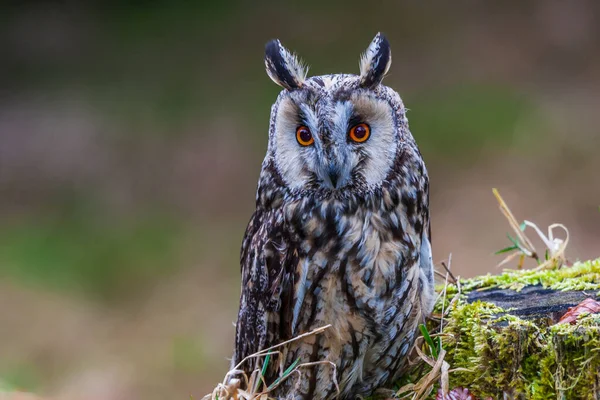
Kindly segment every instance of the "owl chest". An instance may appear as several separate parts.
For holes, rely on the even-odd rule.
[[[370,212],[360,212],[355,214],[342,216],[331,220],[317,216],[306,220],[302,234],[303,238],[300,245],[302,255],[296,269],[294,297],[294,327],[296,331],[329,323],[335,326],[346,326],[349,320],[355,329],[362,331],[367,320],[380,324],[386,322],[381,319],[399,293],[407,261],[414,259],[418,243],[414,243],[415,237],[393,229],[394,223],[393,217]],[[400,228],[401,224],[401,216],[395,216]]]

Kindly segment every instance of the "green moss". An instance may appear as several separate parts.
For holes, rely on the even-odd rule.
[[[562,268],[557,270],[508,270],[498,275],[487,275],[465,280],[461,280],[461,287],[463,291],[482,290],[493,288],[511,289],[518,291],[529,285],[541,285],[545,288],[564,291],[569,290],[587,290],[600,291],[600,259],[584,262],[578,262],[569,267]],[[451,284],[447,290],[449,294],[457,293],[457,287]]]
[[[465,300],[470,291],[497,288],[520,290],[529,285],[537,285],[556,290],[600,290],[600,259],[553,271],[511,271],[495,276],[490,275],[461,281],[461,297],[450,306],[449,298],[459,290],[456,285],[448,285],[445,307],[451,307],[444,328],[443,345],[447,352],[446,360],[455,371],[450,374],[450,387],[464,386],[480,397],[502,398],[506,394],[526,399],[596,399],[600,392],[600,315],[596,314],[580,317],[576,324],[555,324],[548,318],[525,320],[491,303],[478,301],[470,303]],[[440,301],[436,309],[441,311],[442,305]]]

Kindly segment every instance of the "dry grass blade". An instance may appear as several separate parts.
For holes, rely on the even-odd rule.
[[[525,221],[526,225],[534,229],[540,237],[546,246],[548,251],[548,256],[544,262],[539,265],[536,269],[560,268],[566,261],[565,251],[569,241],[569,231],[563,224],[555,223],[548,227],[548,237],[546,237],[536,225],[529,221]],[[554,229],[561,228],[565,234],[564,239],[554,237]]]
[[[439,271],[435,270],[434,269],[434,274],[440,278],[444,279],[445,281],[447,274],[445,274]]]
[[[500,210],[508,222],[508,223],[514,232],[518,240],[514,244],[518,249],[522,253],[529,257],[535,258],[537,261],[538,256],[533,245],[521,228],[521,226],[504,200],[496,188],[492,189],[492,190],[500,208]],[[505,264],[514,258],[515,254],[511,254],[499,263],[498,266]]]
[[[417,382],[413,384],[409,384],[404,386],[397,391],[396,396],[402,399],[423,400],[430,395],[434,387],[435,382],[442,377],[442,386],[448,387],[448,378],[449,364],[444,359],[446,351],[442,349],[436,360],[424,354],[419,345],[415,347],[416,350],[420,358],[433,368]]]
[[[306,337],[308,336],[315,335],[321,333],[332,326],[329,324],[322,327],[317,328],[309,332],[300,335],[288,340],[281,343],[255,353],[246,357],[239,362],[233,369],[238,370],[243,363],[252,358],[264,356],[269,352],[273,350],[281,347],[285,345]]]
[[[509,239],[513,242],[513,246],[501,250],[496,253],[497,254],[518,250],[503,259],[498,265],[499,266],[506,264],[515,258],[520,257],[518,268],[520,269],[523,263],[525,257],[534,258],[538,264],[536,269],[560,268],[566,261],[565,251],[569,241],[569,231],[563,224],[554,223],[548,227],[548,237],[532,222],[526,220],[520,225],[500,195],[497,189],[493,189],[494,195],[499,202],[499,206],[501,211],[508,221],[516,236],[516,240],[509,236]],[[531,228],[535,231],[546,247],[546,257],[542,263],[531,241],[524,232],[527,227]],[[554,230],[558,228],[563,230],[564,234],[564,238],[559,238],[554,236]]]
[[[281,355],[280,359],[283,359],[281,351],[277,350],[283,346],[306,337],[322,333],[332,326],[329,324],[293,338],[250,355],[241,360],[236,366],[226,373],[224,378],[211,393],[203,397],[203,400],[224,400],[228,399],[239,400],[264,400],[269,399],[268,394],[280,384],[292,375],[296,373],[300,374],[299,368],[322,363],[327,363],[333,365],[334,369],[333,377],[336,388],[339,394],[339,389],[337,381],[337,372],[333,363],[326,361],[311,363],[297,364],[298,360],[288,367],[275,382],[268,386],[264,379],[264,367],[256,369],[251,373],[249,379],[246,372],[240,368],[249,359],[274,355]],[[261,384],[268,389],[260,392],[257,391]],[[280,364],[279,370],[282,371],[284,365]],[[241,378],[232,378],[232,376],[240,376]],[[241,388],[243,382],[246,390]]]
[[[324,361],[319,361],[300,364],[296,369],[309,367],[322,364],[330,365],[332,367],[333,371],[333,382],[336,389],[336,395],[340,395],[340,390],[337,378],[337,368],[335,364],[335,363],[326,360]]]
[[[508,221],[511,227],[521,242],[525,247],[522,251],[530,257],[535,256],[535,249],[533,245],[529,239],[522,231],[520,225],[512,213],[503,199],[500,195],[498,190],[494,187],[493,193],[499,203],[499,207],[501,211]],[[530,253],[528,255],[526,251]]]

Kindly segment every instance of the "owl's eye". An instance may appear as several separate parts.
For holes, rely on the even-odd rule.
[[[313,144],[314,143],[314,139],[308,127],[304,126],[299,126],[296,131],[296,137],[299,144],[303,146],[308,146]]]
[[[360,123],[352,127],[349,132],[349,136],[352,141],[359,143],[363,143],[369,138],[370,134],[370,126],[364,123]]]

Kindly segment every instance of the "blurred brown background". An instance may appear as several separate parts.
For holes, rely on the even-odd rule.
[[[409,110],[409,123],[430,168],[434,256],[438,262],[453,254],[453,270],[466,277],[494,270],[500,258],[492,253],[509,244],[504,234],[509,230],[490,191],[497,186],[519,219],[529,219],[544,227],[555,221],[565,223],[571,231],[570,260],[600,257],[600,2],[594,1],[423,2],[305,1],[296,3],[233,1],[154,1],[116,2],[45,1],[3,3],[0,10],[0,370],[0,389],[22,389],[62,399],[172,399],[201,398],[227,371],[239,293],[238,247],[253,208],[255,186],[266,147],[269,111],[279,89],[264,74],[263,45],[269,38],[278,37],[312,66],[311,74],[358,71],[358,57],[378,30],[385,32],[392,46],[393,62],[386,84],[399,90]]]

